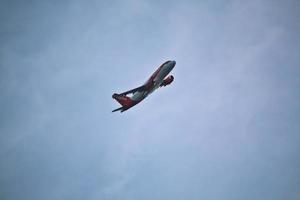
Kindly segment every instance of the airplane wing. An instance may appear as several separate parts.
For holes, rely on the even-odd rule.
[[[124,92],[118,95],[126,95],[132,93],[134,93],[138,91],[144,91],[146,87],[145,86],[145,85],[138,87],[134,89]]]

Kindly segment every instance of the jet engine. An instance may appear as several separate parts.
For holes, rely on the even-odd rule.
[[[174,79],[175,78],[171,75],[170,75],[166,78],[165,78],[160,86],[160,87],[168,85],[172,83]]]

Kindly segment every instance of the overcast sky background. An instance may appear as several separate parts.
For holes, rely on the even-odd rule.
[[[223,200],[265,200],[300,199],[300,46],[300,1],[261,0],[241,1],[237,0],[211,1],[149,1],[139,0],[117,1],[36,1],[1,0],[0,8],[0,200],[64,200],[68,199],[111,200],[151,200],[156,199]],[[155,92],[140,104],[124,113],[110,113],[119,106],[111,97],[112,93],[125,91],[144,83],[160,64],[169,59],[176,60],[177,64],[172,72],[175,78],[172,84]]]

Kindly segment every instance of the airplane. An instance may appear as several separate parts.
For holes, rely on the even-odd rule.
[[[114,112],[118,111],[123,112],[136,105],[146,98],[147,96],[160,87],[168,85],[172,83],[174,79],[175,78],[171,75],[167,76],[172,70],[176,64],[176,63],[173,59],[173,61],[170,60],[163,63],[151,76],[143,85],[138,87],[119,94],[115,93],[111,97],[123,106],[112,111],[113,112]],[[128,94],[132,94],[132,96],[127,96]]]

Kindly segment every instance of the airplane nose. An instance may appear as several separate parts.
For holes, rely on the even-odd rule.
[[[176,61],[175,60],[171,61],[172,70],[175,66],[176,64]]]

